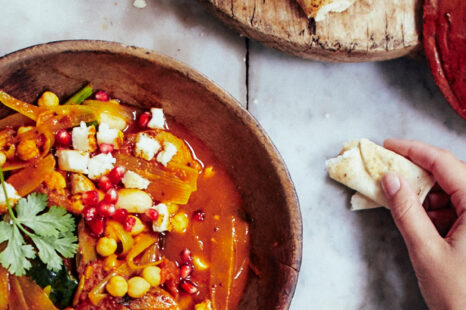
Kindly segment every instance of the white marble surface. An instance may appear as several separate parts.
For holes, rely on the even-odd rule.
[[[152,49],[187,63],[224,88],[249,109],[267,131],[287,163],[300,200],[304,227],[304,254],[300,278],[291,309],[425,309],[402,240],[386,210],[375,210],[357,213],[348,212],[350,191],[328,180],[323,162],[337,153],[344,141],[366,137],[380,143],[387,137],[398,137],[419,139],[435,145],[448,148],[461,158],[466,158],[466,123],[451,110],[434,84],[426,63],[420,60],[403,59],[380,63],[352,64],[328,64],[306,61],[279,53],[251,41],[249,51],[249,87],[246,87],[245,39],[231,31],[206,13],[193,0],[149,0],[146,9],[136,9],[130,0],[97,1],[85,0],[24,0],[20,1],[0,0],[2,15],[0,22],[0,55],[35,44],[64,39],[96,39],[111,40]]]

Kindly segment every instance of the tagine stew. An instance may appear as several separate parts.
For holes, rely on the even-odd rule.
[[[234,309],[239,302],[246,280],[249,263],[249,246],[248,225],[241,215],[241,198],[225,170],[201,141],[182,126],[176,123],[159,108],[141,110],[121,104],[104,91],[96,91],[89,84],[65,102],[61,102],[53,92],[43,92],[36,104],[27,104],[0,90],[0,102],[16,112],[0,121],[0,215],[0,309],[76,309],[176,309],[217,310]]]

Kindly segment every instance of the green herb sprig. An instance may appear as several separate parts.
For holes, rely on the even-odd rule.
[[[48,201],[47,195],[38,193],[32,193],[25,198],[21,198],[18,202],[15,209],[16,215],[9,202],[2,169],[0,167],[0,179],[4,194],[9,216],[8,221],[4,221],[0,222],[0,243],[7,242],[7,245],[0,254],[0,264],[11,273],[20,276],[25,274],[26,270],[31,268],[31,260],[35,258],[37,253],[39,258],[50,270],[59,271],[64,261],[60,256],[67,258],[73,257],[77,250],[77,238],[74,233],[75,229],[75,222],[71,214],[67,212],[64,208],[56,206],[52,206],[45,212]],[[28,237],[36,247],[36,249],[30,244],[26,243],[24,237]]]

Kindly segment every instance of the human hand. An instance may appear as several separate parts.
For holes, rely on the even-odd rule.
[[[385,147],[409,159],[432,174],[444,193],[435,189],[426,200],[427,210],[423,208],[411,187],[402,177],[392,172],[387,173],[382,180],[382,184],[393,218],[405,241],[418,281],[421,292],[427,304],[430,309],[466,309],[466,164],[454,157],[450,152],[415,141],[389,139],[384,142]],[[444,239],[435,226],[442,230],[449,227],[453,223]],[[453,208],[449,210],[450,201]]]

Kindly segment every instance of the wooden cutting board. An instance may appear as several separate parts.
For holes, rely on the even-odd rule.
[[[420,36],[422,23],[421,0],[356,0],[355,4],[343,13],[330,13],[325,20],[318,22],[308,19],[294,0],[199,0],[215,15],[242,34],[263,44],[303,58],[324,61],[352,62],[385,60],[407,55],[421,48]]]

